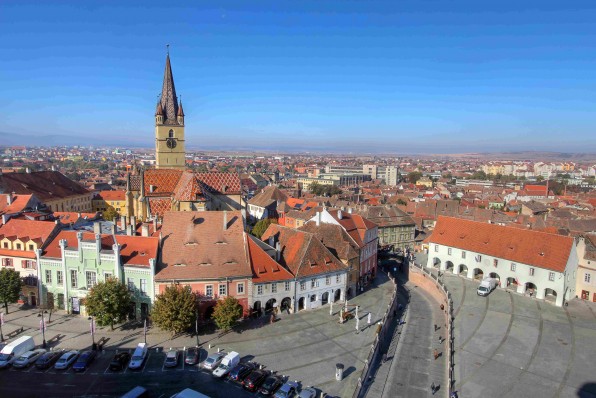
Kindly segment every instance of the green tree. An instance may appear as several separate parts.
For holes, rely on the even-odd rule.
[[[213,318],[218,328],[227,331],[233,328],[237,321],[242,315],[243,309],[236,298],[231,296],[227,296],[224,300],[219,300],[215,306],[213,314]]]
[[[113,206],[109,206],[102,214],[104,220],[109,221],[113,221],[113,220],[118,218],[119,214],[118,213]]]
[[[476,171],[471,177],[471,179],[480,180],[487,180],[487,175],[484,171],[480,170],[478,171]]]
[[[400,205],[407,205],[407,203],[404,199],[400,198],[397,200],[397,204]]]
[[[412,172],[408,173],[407,178],[409,182],[414,184],[422,177],[422,173],[417,171]]]
[[[125,321],[129,312],[132,300],[131,294],[125,285],[116,278],[108,278],[105,282],[101,282],[92,287],[84,301],[88,314],[94,317],[97,323],[101,326],[105,326],[109,325],[113,331],[114,323],[119,323]]]
[[[251,232],[252,234],[253,235],[260,239],[269,226],[269,225],[273,224],[277,224],[277,220],[266,218],[268,219],[263,219],[258,221],[253,228]]]
[[[197,314],[197,296],[188,285],[183,287],[179,285],[167,286],[164,292],[156,297],[151,314],[153,322],[162,329],[170,332],[174,335],[189,329],[194,324]]]
[[[544,181],[544,177],[540,175],[536,178],[537,183],[538,182],[540,182]]]
[[[5,311],[8,315],[8,304],[17,302],[21,291],[22,283],[19,273],[12,269],[6,268],[0,269],[0,303],[4,303]]]

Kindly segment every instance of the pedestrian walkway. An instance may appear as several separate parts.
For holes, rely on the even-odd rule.
[[[387,351],[387,361],[378,363],[378,369],[367,391],[366,397],[433,397],[431,388],[433,384],[437,387],[434,396],[439,397],[448,397],[447,364],[447,343],[444,339],[446,331],[444,322],[444,314],[439,305],[430,295],[410,282],[404,284],[404,280],[398,280],[398,300],[404,306],[403,314],[398,314],[398,320],[394,321],[396,326],[393,337]],[[436,360],[434,357],[434,349],[440,354]],[[439,344],[439,336],[443,338]],[[435,332],[435,323],[438,329]]]

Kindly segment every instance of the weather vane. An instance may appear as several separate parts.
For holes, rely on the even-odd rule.
[[[171,45],[167,44],[166,46],[167,48],[167,55],[169,55],[169,46]]]

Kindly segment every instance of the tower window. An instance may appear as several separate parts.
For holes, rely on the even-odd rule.
[[[169,133],[169,138],[174,138],[174,130],[170,130]]]

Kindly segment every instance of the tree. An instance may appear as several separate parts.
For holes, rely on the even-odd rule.
[[[152,321],[163,330],[171,332],[173,336],[184,331],[189,329],[195,322],[197,314],[197,296],[188,285],[183,287],[179,285],[166,286],[164,293],[157,295],[152,311]]]
[[[412,172],[408,173],[407,178],[409,182],[414,184],[422,177],[422,173],[417,171]]]
[[[6,268],[0,269],[0,303],[4,304],[6,314],[8,314],[8,303],[17,303],[21,291],[22,283],[19,273],[12,269]]]
[[[484,171],[480,170],[481,171],[476,171],[471,177],[471,179],[478,180],[485,180],[487,179],[487,175]]]
[[[92,287],[84,301],[88,314],[94,317],[97,323],[101,326],[105,326],[109,325],[113,331],[114,323],[119,323],[125,321],[129,312],[132,300],[131,295],[127,287],[116,278],[108,278],[105,282],[101,282]]]
[[[540,175],[538,177],[537,175],[536,181],[539,182],[540,182],[544,181],[544,177]]]
[[[118,217],[119,215],[118,213],[113,206],[109,206],[102,214],[104,220],[108,221],[112,221]]]
[[[252,234],[253,235],[260,239],[269,226],[269,225],[273,224],[277,224],[277,220],[266,218],[268,219],[263,219],[258,221],[253,228],[251,232]]]
[[[224,300],[219,300],[215,306],[213,314],[213,318],[218,328],[227,331],[233,328],[237,321],[243,314],[243,309],[236,298],[231,296],[227,296]]]
[[[407,205],[407,203],[404,199],[400,198],[397,200],[397,204],[400,205]]]

